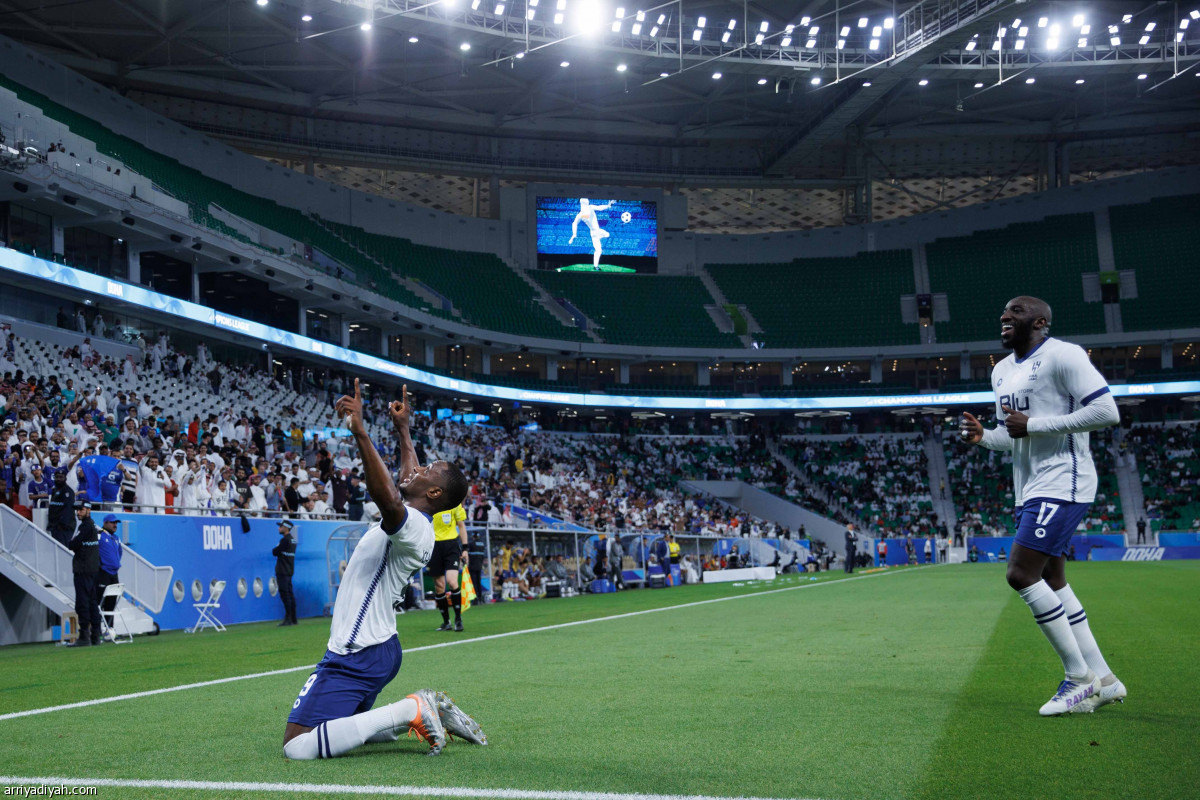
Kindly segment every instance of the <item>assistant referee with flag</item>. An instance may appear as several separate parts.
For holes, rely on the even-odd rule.
[[[437,607],[442,615],[443,623],[436,631],[464,631],[461,615],[462,601],[459,574],[460,563],[468,558],[468,541],[465,523],[466,513],[461,504],[455,508],[433,514],[433,525],[435,542],[428,568],[434,579],[434,596]],[[452,627],[449,619],[449,610],[453,606],[455,621]]]

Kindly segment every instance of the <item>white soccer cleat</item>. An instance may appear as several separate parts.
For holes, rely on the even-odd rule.
[[[451,738],[461,739],[474,744],[486,746],[488,742],[487,737],[477,722],[471,717],[461,710],[445,692],[437,691],[435,697],[438,712],[444,727]]]
[[[1091,699],[1093,710],[1114,702],[1118,702],[1123,703],[1127,693],[1126,687],[1119,679],[1107,686],[1101,685],[1098,693]]]
[[[1095,706],[1092,698],[1098,694],[1101,688],[1099,680],[1090,669],[1085,677],[1077,680],[1067,677],[1059,686],[1054,696],[1042,706],[1039,712],[1041,716],[1055,716],[1071,713],[1089,713],[1094,711]]]

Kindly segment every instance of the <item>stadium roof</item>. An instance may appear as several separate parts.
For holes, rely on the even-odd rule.
[[[1017,3],[1010,0],[926,0],[917,4],[706,0],[639,5],[631,0],[235,0],[107,0],[26,7],[18,0],[0,0],[0,31],[179,120],[269,151],[337,150],[338,142],[312,140],[305,118],[340,121],[348,133],[358,124],[425,131],[460,169],[514,176],[524,158],[557,156],[564,179],[607,171],[644,176],[647,183],[725,182],[748,185],[836,179],[861,174],[869,160],[875,174],[952,174],[1017,166],[1042,153],[1012,144],[1132,137],[1181,137],[1200,128],[1200,3]],[[385,148],[375,155],[358,146],[344,161],[379,162]],[[486,158],[502,147],[506,158]]]

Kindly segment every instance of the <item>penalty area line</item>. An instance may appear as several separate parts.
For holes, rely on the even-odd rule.
[[[565,790],[561,791],[401,785],[369,785],[216,781],[54,777],[0,776],[0,785],[82,786],[240,792],[263,792],[309,794],[349,794],[373,796],[479,798],[493,800],[782,800],[778,798],[737,797],[698,795],[649,794]]]
[[[806,582],[799,585],[749,592],[740,594],[587,619],[444,642],[405,649],[405,654],[456,646],[634,617],[674,610],[739,600],[876,578],[889,574],[910,574],[926,567],[883,572],[815,582]],[[316,664],[307,664],[299,666],[234,676],[52,706],[0,714],[1,721],[127,700],[260,678],[312,670]]]

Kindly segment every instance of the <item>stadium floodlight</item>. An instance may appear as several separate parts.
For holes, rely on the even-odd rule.
[[[1015,45],[1015,49],[1019,51],[1024,49],[1025,45],[1025,39],[1018,39]]]
[[[1121,43],[1120,36],[1110,36],[1110,46],[1119,46]]]
[[[929,82],[928,79],[921,79],[919,82],[919,86],[923,86],[921,87],[927,86]]]
[[[766,21],[762,21],[759,30],[762,34],[768,32],[769,28],[769,23]]]
[[[873,51],[878,49],[879,45],[879,39],[871,39],[869,43],[869,50]]]
[[[1145,45],[1149,43],[1150,37],[1149,35],[1143,35],[1139,40],[1139,45]]]
[[[557,0],[556,9],[560,11],[565,11],[566,5],[566,0]]]
[[[893,29],[894,25],[894,19],[891,17],[886,17],[883,22],[883,27],[886,29]]]
[[[556,12],[554,16],[553,21],[555,25],[562,25],[564,21],[564,14],[560,12]]]
[[[1190,22],[1188,18],[1183,18],[1180,23],[1179,28],[1182,30],[1186,30],[1188,27]]]
[[[727,30],[733,31],[736,27],[736,19],[730,19],[727,26]]]
[[[302,23],[303,22],[310,22],[314,19],[313,18],[311,14],[304,14],[301,18]]]
[[[813,26],[809,29],[808,33],[809,37],[818,35],[819,30],[819,26]]]
[[[726,30],[722,35],[721,39],[722,43],[728,43],[730,39],[731,35],[730,31]],[[785,45],[786,47],[786,42]]]
[[[1145,80],[1148,78],[1148,74],[1144,73],[1142,73],[1137,76],[1138,81],[1139,80]]]
[[[526,54],[524,51],[521,51],[515,54],[515,58],[519,60],[524,58]]]
[[[661,26],[664,22],[666,18],[666,14],[660,14],[657,20],[657,24]]]
[[[414,44],[418,43],[420,39],[416,36],[410,36],[408,40],[409,43]]]
[[[1036,79],[1032,77],[1025,79],[1026,86],[1027,85],[1031,85],[1035,83]]]
[[[692,38],[693,41],[700,41],[702,35],[702,31],[698,28],[693,31]]]
[[[819,86],[821,82],[821,78],[819,76],[815,76],[810,80],[810,84],[814,86]]]
[[[372,28],[372,22],[366,21],[360,24],[360,30],[364,32],[369,32]]]
[[[1090,34],[1091,26],[1090,24],[1086,24],[1080,27],[1080,33],[1085,36]]]
[[[531,21],[535,19],[536,15],[536,8],[529,8],[527,11],[527,20]]]
[[[614,12],[615,18],[619,19],[623,19],[625,15],[625,9],[622,7],[617,7]]]
[[[619,72],[625,72],[627,69],[627,65],[623,63],[621,63],[617,65],[616,70]]]
[[[460,43],[460,50],[465,53],[471,49],[471,45],[467,42]]]
[[[494,8],[494,15],[503,15],[506,7],[504,3],[497,3]]]
[[[669,77],[669,73],[665,72],[661,72],[659,77],[661,78],[665,78]]]
[[[976,47],[976,40],[969,40],[965,47],[966,51],[973,51]]]
[[[814,37],[807,40],[806,45],[807,49],[812,49],[816,47],[817,41]],[[839,49],[844,45],[844,40],[840,40]]]
[[[1155,30],[1156,26],[1156,22],[1149,22],[1145,27],[1145,32],[1151,32]]]
[[[1059,47],[1059,38],[1049,38],[1047,42],[1046,46],[1049,51],[1057,50]]]
[[[615,33],[620,33],[622,23],[621,20],[614,20],[611,26],[611,31]]]
[[[650,28],[649,35],[652,38],[656,37],[659,30],[659,26],[655,25]]]
[[[566,68],[570,66],[570,62],[565,60],[559,63],[561,68]]]
[[[781,41],[781,47],[790,47],[792,43],[792,36],[784,36]]]
[[[1049,21],[1047,17],[1041,17],[1038,21],[1037,26],[1040,28],[1045,28]]]
[[[1077,41],[1077,47],[1082,48],[1087,46],[1088,41],[1086,37],[1080,37]]]
[[[718,71],[719,72],[714,72],[712,75],[713,80],[720,80],[722,77],[722,73]]]
[[[1085,18],[1083,14],[1077,14],[1072,17],[1072,27],[1082,27],[1085,23]]]
[[[643,27],[640,22],[635,22],[631,27],[631,33],[634,35],[640,35]]]
[[[1126,14],[1122,16],[1121,22],[1124,24],[1128,24],[1132,22],[1132,14]]]
[[[997,51],[1001,49],[1001,40],[999,39],[994,40],[991,50],[997,50]]]
[[[256,4],[261,7],[264,7],[268,5],[268,0],[256,0]]]
[[[755,36],[755,45],[762,45],[764,40],[764,35],[760,33]]]
[[[1059,37],[1061,30],[1061,26],[1056,23],[1049,27],[1049,35],[1052,37]]]
[[[1075,84],[1077,85],[1081,85],[1085,83],[1085,79],[1079,78],[1081,79],[1076,79]]]
[[[868,26],[869,22],[868,18],[864,17],[858,19],[857,27],[864,28]]]
[[[806,15],[802,17],[799,23],[801,27],[809,25],[812,18]]]
[[[700,16],[697,21],[697,27],[701,28],[701,29],[705,27],[707,22],[706,17]]]
[[[1111,34],[1116,34],[1119,32],[1119,28],[1116,24],[1108,26],[1108,32]]]
[[[1192,10],[1189,15],[1191,19],[1195,20],[1200,19],[1200,10]]]
[[[1007,28],[1002,26],[998,29],[997,38],[1003,38],[1006,34],[1008,30]]]
[[[882,36],[882,26],[875,26],[872,28],[871,37],[878,38]]]
[[[839,35],[843,37],[849,36],[850,32],[850,26],[843,26],[841,30]]]
[[[984,85],[982,82],[979,82],[975,83],[974,88],[979,89],[984,87]]]
[[[1176,33],[1176,42],[1178,43],[1183,41],[1184,37],[1184,33],[1181,31]]]
[[[769,82],[767,78],[761,78],[757,80],[757,85],[761,85],[759,86],[765,85]]]
[[[1022,19],[1019,18],[1015,19],[1010,27],[1014,28],[1015,29],[1020,27],[1021,25],[1021,20]]]
[[[871,86],[872,82],[868,81],[864,81],[862,85],[863,88],[867,88]]]

